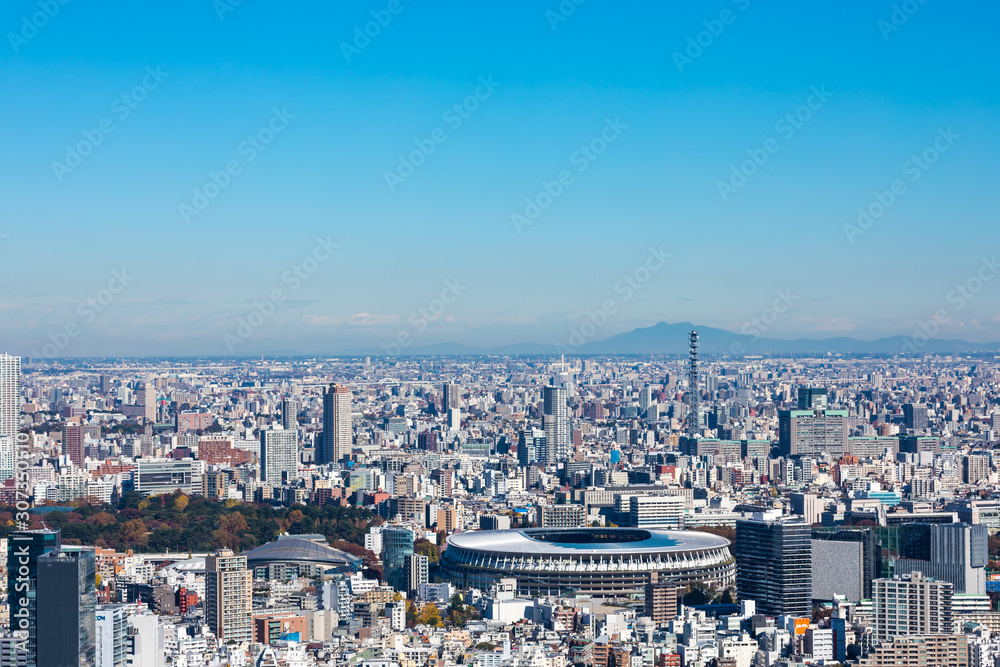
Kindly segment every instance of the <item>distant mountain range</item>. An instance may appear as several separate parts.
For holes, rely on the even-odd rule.
[[[689,332],[693,329],[699,332],[699,351],[704,354],[756,355],[849,353],[865,355],[920,354],[955,354],[1000,352],[1000,342],[974,343],[956,339],[938,339],[920,340],[905,336],[894,336],[868,341],[845,337],[815,339],[803,338],[789,340],[757,337],[685,322],[670,324],[662,322],[649,327],[639,328],[588,343],[582,336],[571,337],[560,344],[522,343],[489,348],[450,343],[408,348],[401,351],[401,355],[531,355],[564,353],[581,355],[624,354],[687,354]],[[377,348],[347,350],[342,354],[384,356],[387,351]]]

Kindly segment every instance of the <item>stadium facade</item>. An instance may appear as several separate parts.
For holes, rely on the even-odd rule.
[[[440,565],[441,572],[457,586],[486,589],[503,578],[517,578],[519,592],[527,594],[583,594],[601,597],[610,597],[641,593],[655,571],[658,581],[670,581],[682,586],[700,582],[715,587],[729,587],[735,579],[735,563],[726,538],[703,532],[656,529],[618,528],[576,528],[558,529],[531,528],[518,530],[472,531],[450,535]]]

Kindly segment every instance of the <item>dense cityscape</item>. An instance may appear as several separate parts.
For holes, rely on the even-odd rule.
[[[481,357],[206,359],[45,361],[0,355],[0,467],[7,591],[0,664],[134,666],[339,665],[615,666],[946,665],[982,667],[1000,660],[1000,565],[996,564],[1000,510],[994,453],[1000,430],[1000,365],[995,357],[739,358],[699,354],[694,331],[688,356],[640,358]]]

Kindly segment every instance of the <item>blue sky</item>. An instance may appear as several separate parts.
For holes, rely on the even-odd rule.
[[[0,9],[0,118],[6,131],[0,158],[0,348],[12,353],[75,356],[114,354],[219,354],[269,351],[330,352],[394,341],[404,331],[416,346],[448,341],[487,346],[524,341],[556,343],[609,299],[615,306],[596,338],[656,322],[689,321],[736,330],[771,306],[780,290],[791,290],[795,302],[764,334],[772,338],[910,334],[937,312],[947,317],[938,335],[977,341],[1000,341],[1000,284],[983,266],[997,251],[998,55],[995,7],[915,1],[894,13],[894,2],[771,3],[742,0],[683,4],[582,1],[503,3],[424,2],[413,0],[282,5],[255,0],[183,1],[157,7],[121,2],[52,4],[13,0]],[[645,264],[651,246],[671,254],[627,299],[615,286]],[[902,192],[867,229],[849,227],[898,179]],[[238,170],[197,215],[183,214],[203,189],[231,163]],[[719,183],[762,150],[767,159],[723,198]],[[421,144],[435,146],[401,182],[386,178]],[[529,225],[515,225],[529,198],[548,204]],[[977,276],[989,276],[960,305],[952,290]],[[385,23],[366,44],[355,36],[379,16]],[[923,169],[905,165],[926,150],[937,159]],[[549,204],[545,192],[562,174],[569,180]],[[92,150],[70,169],[67,146]],[[314,262],[320,238],[338,247]],[[297,280],[288,274],[305,261],[313,270]],[[461,289],[440,302],[449,280]]]

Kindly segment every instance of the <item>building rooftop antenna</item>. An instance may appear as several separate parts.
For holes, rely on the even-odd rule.
[[[700,424],[699,413],[700,409],[699,402],[700,397],[699,384],[698,355],[699,337],[696,330],[692,330],[689,334],[689,352],[688,377],[690,400],[690,408],[688,428],[689,436],[693,438],[697,437]]]

